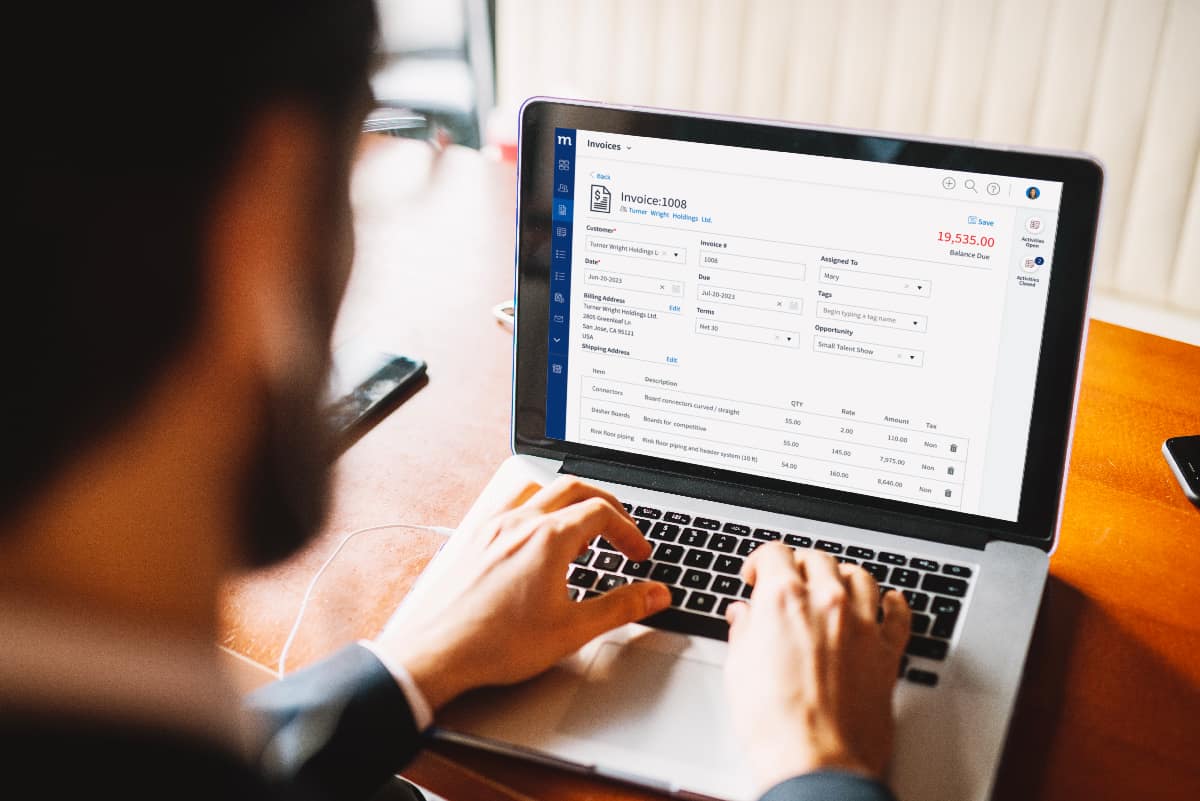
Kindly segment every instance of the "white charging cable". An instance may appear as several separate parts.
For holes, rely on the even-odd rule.
[[[455,529],[437,526],[403,523],[385,523],[356,530],[346,535],[313,576],[303,596],[293,625],[284,644],[280,654],[277,673],[279,678],[283,678],[285,674],[286,659],[300,626],[309,601],[319,580],[328,567],[333,563],[347,544],[353,539],[362,534],[382,530],[400,528],[429,531],[448,537],[454,533]]]
[[[512,300],[505,300],[493,306],[491,311],[494,318],[501,323],[509,327],[514,326],[515,316],[515,302]]]

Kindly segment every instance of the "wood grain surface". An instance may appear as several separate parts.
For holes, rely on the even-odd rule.
[[[997,788],[998,799],[1200,799],[1200,512],[1185,500],[1159,451],[1165,437],[1200,432],[1200,349],[1100,322],[1091,323],[1062,530]],[[512,333],[492,319],[490,308],[513,293],[514,167],[456,147],[439,152],[420,143],[390,140],[365,145],[355,177],[358,253],[334,345],[371,345],[428,360],[430,381],[346,451],[336,465],[332,509],[325,529],[307,550],[285,565],[229,582],[222,645],[273,669],[305,588],[316,570],[348,532],[387,522],[454,526],[508,453]],[[393,528],[364,535],[349,543],[318,584],[287,663],[289,671],[379,630],[441,542],[439,534]],[[440,744],[412,764],[406,774],[450,799],[573,800],[660,798],[653,793],[459,747]]]

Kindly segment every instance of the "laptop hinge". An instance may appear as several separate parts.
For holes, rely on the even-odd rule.
[[[664,470],[648,469],[610,461],[568,456],[564,460],[559,472],[593,479],[782,514],[861,528],[981,550],[985,548],[989,538],[988,533],[977,528],[947,523],[898,512],[874,509],[847,503],[740,485],[729,482],[674,473]]]

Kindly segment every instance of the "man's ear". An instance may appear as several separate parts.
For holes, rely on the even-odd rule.
[[[321,130],[311,115],[287,106],[262,112],[243,139],[221,189],[215,198],[208,241],[208,307],[211,311],[211,341],[240,368],[253,372],[278,385],[300,370],[311,369],[318,330],[304,303],[310,277],[304,267],[313,260],[306,250],[312,239],[311,227],[321,185],[317,178],[323,152]]]

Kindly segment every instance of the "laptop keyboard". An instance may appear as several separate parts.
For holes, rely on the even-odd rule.
[[[937,668],[946,660],[973,574],[972,568],[898,552],[763,528],[644,506],[624,505],[654,549],[649,560],[631,562],[603,537],[597,537],[569,569],[567,581],[574,600],[584,600],[634,581],[651,580],[668,584],[672,597],[671,607],[641,622],[646,625],[672,631],[727,640],[729,627],[724,618],[728,604],[751,597],[752,587],[739,579],[745,559],[765,542],[780,541],[794,549],[807,548],[829,553],[840,562],[860,565],[878,581],[881,594],[891,588],[903,593],[913,611],[911,636],[901,666],[901,676],[914,683],[936,687],[938,680]]]

